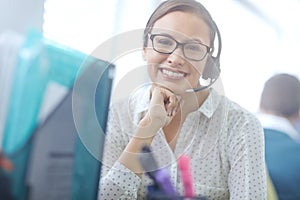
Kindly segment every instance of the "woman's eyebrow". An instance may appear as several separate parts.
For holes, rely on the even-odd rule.
[[[185,40],[185,42],[195,42],[203,44],[205,44],[201,39],[197,38],[193,38]]]
[[[168,33],[160,32],[153,32],[149,34],[157,35],[161,35],[170,37],[174,39],[176,38],[172,35]]]
[[[157,35],[162,35],[167,36],[179,42],[184,43],[199,43],[207,45],[200,39],[198,38],[193,38],[182,40],[178,40],[174,35],[164,32],[153,32],[150,34]]]

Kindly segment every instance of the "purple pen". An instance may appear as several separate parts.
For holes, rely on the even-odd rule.
[[[157,183],[161,186],[164,192],[167,196],[176,196],[177,194],[177,193],[174,188],[172,182],[171,184],[170,176],[168,172],[165,168],[164,168],[157,170],[154,175],[155,175],[155,179]]]
[[[171,179],[167,169],[163,168],[159,168],[153,155],[149,147],[147,146],[143,146],[141,152],[142,150],[142,154],[139,155],[139,159],[142,166],[150,178],[152,178],[156,185],[160,186],[159,187],[166,196],[177,196],[177,193],[171,182]]]

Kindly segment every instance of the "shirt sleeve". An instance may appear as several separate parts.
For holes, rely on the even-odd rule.
[[[123,165],[121,163],[117,162],[116,162],[114,166],[110,169],[106,175],[102,177],[100,181],[98,198],[99,200],[116,199],[133,200],[137,199],[137,194],[138,188],[141,182],[139,177],[137,176]]]
[[[102,162],[102,166],[100,179],[99,186],[98,199],[104,200],[109,199],[128,199],[128,200],[137,198],[137,192],[141,182],[140,178],[134,173],[117,161],[124,149],[129,140],[126,136],[122,131],[120,124],[120,112],[117,112],[118,109],[111,108],[108,121],[103,155]]]
[[[264,139],[263,130],[260,123],[255,117],[250,114],[246,115],[241,115],[234,120],[235,124],[232,129],[231,135],[227,143],[228,147],[228,155],[231,168],[228,178],[229,187],[231,200],[250,199],[257,200],[266,199],[266,179],[264,145]]]

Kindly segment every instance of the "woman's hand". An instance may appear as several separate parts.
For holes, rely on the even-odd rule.
[[[146,125],[149,125],[154,127],[158,129],[163,127],[169,124],[170,122],[176,114],[179,108],[180,104],[180,97],[175,95],[172,91],[161,86],[155,85],[153,85],[150,91],[150,103],[148,112],[145,117],[142,121],[147,121]]]
[[[142,145],[151,145],[152,140],[156,135],[158,130],[163,127],[170,123],[170,122],[176,114],[179,109],[180,103],[180,98],[171,91],[167,89],[157,85],[153,85],[150,91],[150,103],[148,112],[140,122],[138,127],[134,135],[129,142],[118,160],[121,163],[140,177],[143,171],[144,171],[137,157],[141,151]]]

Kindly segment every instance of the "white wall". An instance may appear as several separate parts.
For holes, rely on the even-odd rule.
[[[25,34],[29,28],[34,28],[41,31],[42,29],[43,22],[44,0],[0,0],[0,33],[8,29],[16,32],[21,34]]]

